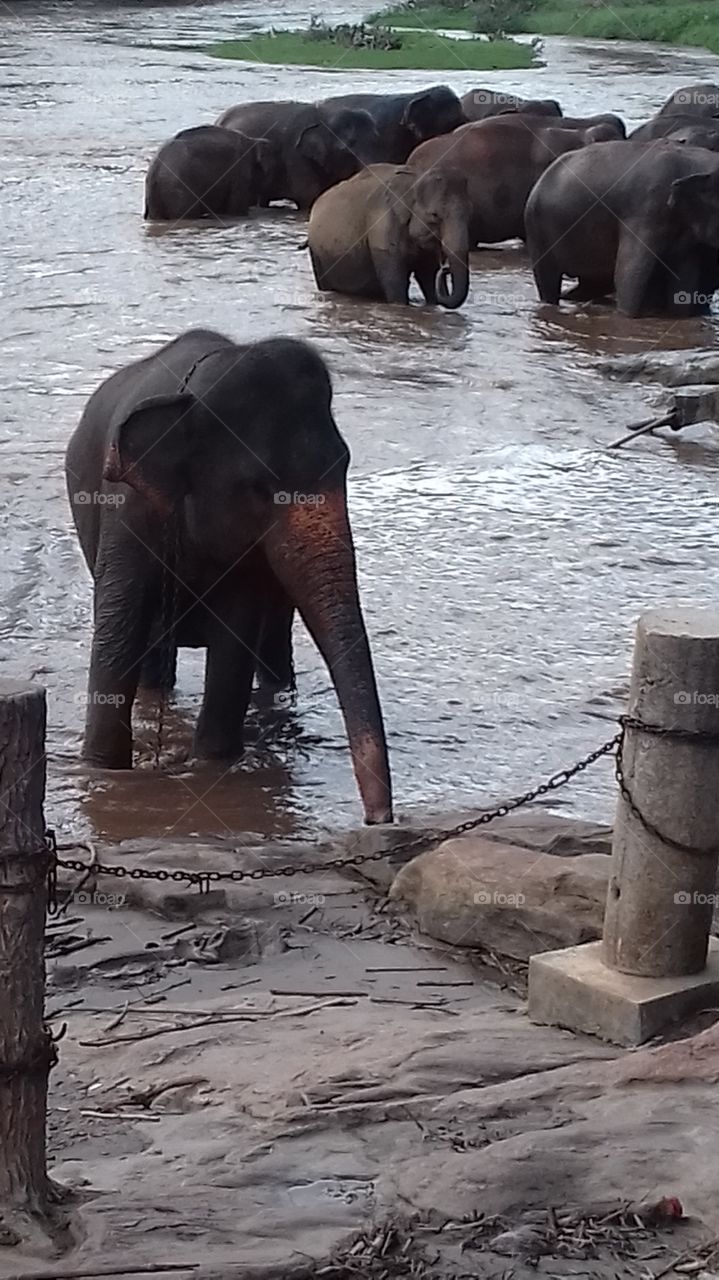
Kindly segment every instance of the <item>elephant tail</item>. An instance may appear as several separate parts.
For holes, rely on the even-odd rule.
[[[297,251],[303,251],[309,248],[309,241],[310,240],[306,239],[297,246]]]

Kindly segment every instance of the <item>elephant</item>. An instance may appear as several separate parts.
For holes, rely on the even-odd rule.
[[[307,212],[320,194],[336,183],[347,178],[377,158],[379,140],[374,122],[368,112],[360,109],[338,107],[332,108],[292,101],[243,103],[228,109],[216,120],[216,125],[273,141],[280,157],[274,181],[265,198],[266,205],[273,200],[292,200],[301,211]]]
[[[576,277],[579,285],[568,296],[580,300],[598,299],[615,292],[617,308],[626,315],[659,314],[691,315],[705,311],[719,280],[719,157],[708,150],[660,141],[646,144],[600,143],[560,158],[540,177],[529,198],[526,210],[527,243],[540,300],[556,305],[560,299],[563,276]]]
[[[466,300],[469,282],[468,251],[468,223],[470,209],[464,177],[453,172],[420,174],[408,166],[374,165],[324,194],[316,203],[309,217],[308,241],[315,278],[320,289],[407,305],[410,278],[414,274],[427,303],[456,309]]]
[[[525,239],[524,212],[526,201],[537,178],[560,154],[585,146],[585,139],[581,131],[550,127],[534,128],[534,118],[516,114],[461,126],[454,134],[426,141],[413,152],[408,163],[418,171],[444,173],[449,167],[459,170],[466,178],[471,210],[469,226],[469,243],[472,248],[478,243],[495,243],[514,238]]]
[[[650,121],[634,130],[630,135],[630,140],[634,142],[647,142],[663,138],[671,138],[690,130],[705,132],[719,132],[719,119],[688,114],[668,114],[656,116]]]
[[[314,349],[298,339],[274,338],[242,346],[216,331],[195,328],[111,375],[93,393],[66,450],[66,478],[72,513],[84,557],[94,580],[94,623],[83,756],[94,765],[112,769],[132,767],[131,710],[138,686],[172,685],[163,659],[174,631],[176,645],[207,649],[204,696],[193,747],[198,758],[234,759],[241,753],[244,722],[256,669],[261,682],[277,690],[293,688],[291,625],[297,608],[327,664],[345,720],[353,763],[367,823],[392,821],[391,787],[386,742],[370,649],[360,604],[346,494],[349,451],[332,414],[332,386],[325,363]]]
[[[321,106],[325,109],[361,109],[369,112],[375,123],[379,137],[379,144],[374,156],[374,163],[404,164],[412,150],[422,141],[438,135],[449,133],[466,122],[459,98],[449,87],[441,85],[417,92],[393,95],[387,94],[354,94],[326,99]]]
[[[719,85],[711,82],[693,84],[673,92],[656,114],[655,119],[659,116],[686,115],[705,117],[712,117],[719,116]]]
[[[555,100],[528,100],[509,93],[503,93],[481,88],[467,92],[460,100],[467,122],[474,122],[500,115],[517,113],[554,118],[561,117],[563,113],[560,104]]]
[[[690,126],[685,125],[669,134],[663,141],[670,143],[675,143],[704,148],[713,151],[719,151],[719,130],[700,127],[696,125]]]
[[[246,215],[251,207],[262,203],[275,181],[279,158],[273,143],[265,139],[256,139],[239,132],[213,125],[204,125],[183,130],[162,146],[150,164],[145,183],[144,219],[173,221],[180,219]]]

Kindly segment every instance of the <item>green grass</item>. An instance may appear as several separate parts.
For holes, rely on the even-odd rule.
[[[544,0],[527,17],[526,22],[514,23],[512,29],[517,31],[526,28],[543,35],[569,34],[579,37],[652,41],[681,45],[705,47],[713,52],[719,52],[719,0],[712,0],[708,3],[665,4],[647,3],[637,4],[613,3],[611,7],[589,8],[576,0],[565,4],[560,0]]]
[[[471,30],[473,26],[471,12],[466,9],[451,9],[438,5],[428,5],[409,10],[401,6],[372,14],[367,21],[387,23],[396,29],[410,27],[451,30]]]
[[[402,49],[389,51],[361,48],[343,48],[330,41],[307,39],[303,32],[280,31],[237,41],[223,41],[204,47],[204,52],[216,57],[272,64],[312,66],[343,69],[390,70],[506,70],[528,68],[533,65],[533,51],[531,46],[513,41],[450,40],[437,36],[432,32],[408,32],[404,35]]]
[[[687,0],[683,3],[663,3],[659,0],[611,0],[607,3],[591,4],[586,0],[538,0],[521,18],[509,19],[506,24],[507,31],[595,38],[665,42],[670,44],[703,47],[719,54],[719,0]],[[429,5],[410,10],[398,6],[375,16],[395,27],[416,25],[422,27],[471,30],[474,26],[471,7],[464,9],[445,8],[441,5]]]

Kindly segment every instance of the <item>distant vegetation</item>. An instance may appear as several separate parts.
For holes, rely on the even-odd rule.
[[[421,31],[395,30],[389,23],[369,20],[355,25],[343,24],[333,27],[313,18],[305,31],[278,30],[240,40],[224,41],[205,47],[204,51],[212,56],[273,64],[302,65],[343,69],[457,71],[507,70],[532,67],[535,52],[530,45],[507,39],[471,39],[455,40],[437,35],[431,30]]]
[[[412,26],[503,33],[533,32],[542,35],[564,35],[610,39],[643,40],[704,47],[719,53],[719,0],[687,0],[683,3],[668,3],[663,0],[576,0],[438,0],[431,4],[414,3],[410,1],[381,13],[381,20],[396,26]]]

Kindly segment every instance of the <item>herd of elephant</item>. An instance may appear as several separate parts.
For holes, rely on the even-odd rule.
[[[349,451],[333,417],[331,379],[321,355],[303,341],[280,337],[243,345],[213,330],[193,329],[113,374],[92,395],[66,452],[66,475],[72,515],[94,586],[94,621],[83,757],[102,769],[130,769],[133,757],[132,709],[139,688],[167,693],[175,684],[177,646],[206,649],[205,686],[192,754],[232,762],[241,754],[244,724],[252,699],[264,711],[288,707],[295,695],[292,630],[297,610],[327,664],[343,715],[366,822],[392,822],[392,795],[385,729],[360,599],[346,494]],[[578,278],[575,296],[594,299],[613,292],[622,311],[667,310],[682,293],[687,311],[719,284],[719,85],[699,85],[676,92],[652,120],[629,138],[619,117],[567,118],[555,102],[525,102],[477,89],[460,101],[446,86],[406,95],[354,95],[313,105],[283,102],[232,107],[216,124],[182,132],[160,150],[147,175],[147,217],[169,219],[236,214],[283,199],[309,212],[309,245],[319,286],[404,304],[413,274],[427,301],[457,307],[467,294],[469,247],[519,236],[527,242],[541,298],[557,304],[564,275]]]
[[[719,279],[719,85],[699,84],[675,92],[650,121],[629,134],[620,116],[570,117],[555,100],[529,101],[483,89],[471,90],[461,99],[446,85],[406,94],[350,94],[311,104],[292,101],[252,102],[231,107],[213,124],[183,130],[161,147],[146,176],[145,218],[163,221],[240,216],[276,201],[289,201],[309,214],[307,243],[318,288],[393,303],[407,303],[413,277],[427,302],[455,309],[466,300],[470,283],[469,254],[474,247],[518,238],[526,243],[541,301],[558,304],[565,276],[577,282],[568,297],[581,302],[613,297],[624,314],[697,314],[707,310]]]

